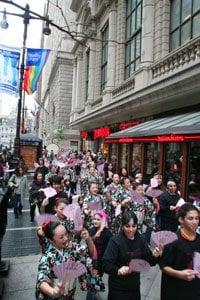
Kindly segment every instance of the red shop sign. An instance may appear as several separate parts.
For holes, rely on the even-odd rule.
[[[119,129],[122,130],[135,126],[141,123],[138,121],[131,121],[129,122],[121,122],[119,125]]]
[[[81,132],[80,136],[81,134],[81,138],[83,138],[87,139],[88,137],[88,132],[86,131],[81,131]]]
[[[110,134],[110,128],[108,127],[101,127],[103,128],[98,128],[94,130],[94,139],[105,137],[108,137]]]

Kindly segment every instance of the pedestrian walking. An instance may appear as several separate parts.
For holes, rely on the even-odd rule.
[[[27,177],[24,173],[23,169],[20,167],[18,167],[10,178],[8,182],[8,184],[13,190],[13,194],[12,196],[14,200],[14,212],[15,218],[18,218],[19,215],[22,215],[22,211],[23,205],[25,198],[28,194],[28,182]]]

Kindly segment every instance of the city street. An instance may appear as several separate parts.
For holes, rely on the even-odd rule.
[[[9,209],[8,218],[8,225],[6,234],[3,241],[3,258],[9,258],[10,262],[10,269],[8,277],[4,278],[5,288],[3,300],[34,300],[35,286],[37,271],[37,267],[40,256],[39,253],[40,252],[38,242],[35,233],[35,224],[29,222],[29,204],[27,199],[24,207],[23,214],[24,215],[15,220],[13,211]],[[160,280],[160,273],[157,267],[153,267],[147,274],[141,276],[141,286],[142,300],[159,300]],[[85,293],[81,292],[77,283],[76,300],[85,300]],[[107,292],[106,288],[106,292],[99,295],[99,299],[106,300]],[[104,280],[107,287],[107,276],[104,274]]]

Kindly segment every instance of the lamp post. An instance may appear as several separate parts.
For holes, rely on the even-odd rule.
[[[23,36],[23,43],[21,60],[20,69],[19,93],[19,96],[17,110],[17,111],[16,134],[14,144],[14,155],[19,158],[20,156],[20,142],[21,120],[22,103],[23,93],[23,85],[25,66],[26,44],[28,27],[30,19],[42,20],[43,22],[45,19],[45,25],[43,28],[43,34],[48,35],[50,35],[51,31],[49,27],[49,20],[48,16],[42,19],[39,17],[32,16],[30,13],[30,8],[29,4],[26,4],[23,14],[12,13],[8,12],[4,9],[4,11],[0,11],[3,15],[3,19],[0,23],[1,28],[6,29],[7,29],[9,25],[7,21],[6,14],[11,15],[23,18],[24,27]]]

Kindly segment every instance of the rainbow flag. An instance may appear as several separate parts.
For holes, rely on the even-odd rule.
[[[23,88],[29,95],[34,93],[37,89],[37,85],[43,68],[47,60],[50,50],[48,49],[41,49],[27,48],[27,53],[25,70],[24,75]]]

